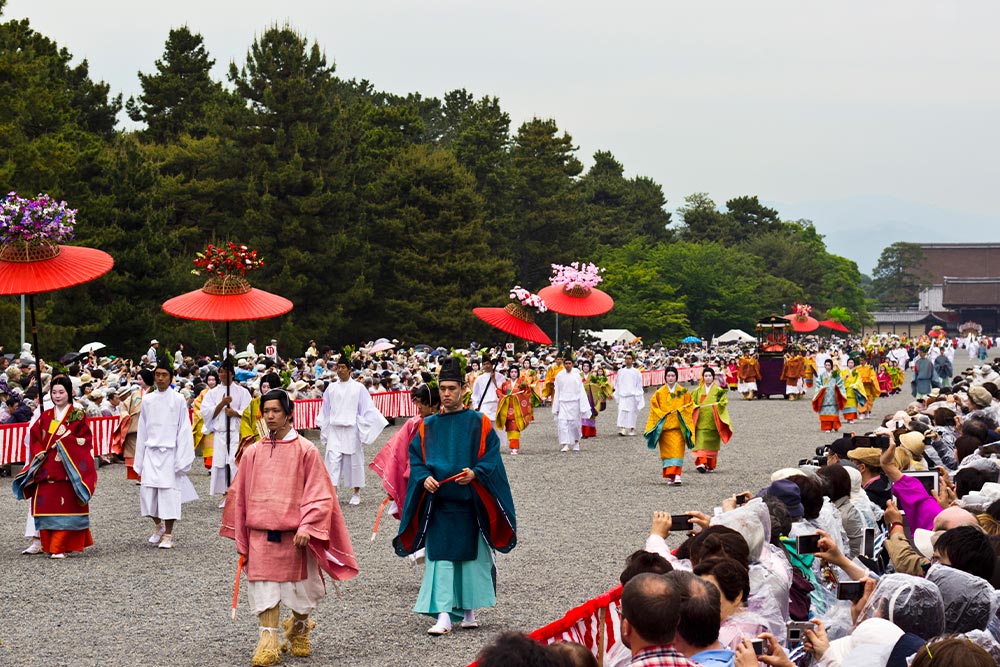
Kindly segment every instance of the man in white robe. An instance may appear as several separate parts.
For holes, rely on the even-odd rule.
[[[173,547],[172,532],[175,521],[181,519],[182,486],[191,487],[186,477],[194,461],[193,435],[184,398],[169,387],[174,373],[169,363],[161,360],[154,373],[155,390],[148,394],[141,403],[134,469],[142,478],[140,489],[140,508],[142,516],[152,517],[154,528],[148,542],[168,550]]]
[[[470,407],[489,417],[494,424],[494,430],[497,434],[503,447],[508,446],[508,439],[505,431],[496,427],[496,417],[499,401],[497,391],[504,381],[500,374],[495,371],[493,360],[488,356],[484,356],[482,363],[483,372],[474,381],[471,393]]]
[[[370,394],[363,384],[352,379],[348,354],[341,354],[336,366],[337,382],[331,382],[324,393],[320,412],[317,418],[317,426],[320,430],[321,441],[326,448],[324,460],[334,488],[339,487],[341,481],[354,492],[348,504],[355,505],[360,504],[360,489],[365,486],[365,462],[364,445],[374,442],[388,423],[375,406]]]
[[[641,372],[634,367],[634,356],[629,352],[625,357],[625,367],[618,370],[615,379],[614,398],[617,404],[618,410],[617,424],[620,436],[634,436],[639,411],[645,406]]]
[[[207,392],[201,404],[201,413],[207,432],[214,434],[213,443],[213,455],[210,486],[210,495],[226,494],[229,486],[237,471],[235,457],[240,441],[240,426],[242,413],[249,405],[252,399],[248,390],[234,381],[231,356],[219,370],[219,384]],[[224,498],[219,506],[223,507],[225,503]]]
[[[580,451],[580,440],[582,436],[582,417],[591,413],[591,407],[585,392],[581,374],[575,367],[568,351],[563,360],[563,369],[555,376],[552,412],[557,422],[559,443],[563,446],[560,451]]]

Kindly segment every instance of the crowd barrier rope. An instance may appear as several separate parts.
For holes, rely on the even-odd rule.
[[[0,425],[0,465],[26,461],[28,423]],[[371,394],[375,406],[386,418],[411,417],[418,414],[408,391],[391,391]],[[94,439],[93,451],[95,456],[105,456],[109,454],[113,436],[118,427],[119,416],[105,417],[88,417],[86,420],[92,431]],[[297,429],[314,429],[323,402],[320,398],[294,400],[293,426]],[[659,386],[664,383],[664,369],[642,371],[643,387]],[[679,380],[683,382],[700,379],[703,366],[678,368]],[[607,376],[613,387],[615,374]],[[537,388],[540,394],[544,380],[540,380]]]

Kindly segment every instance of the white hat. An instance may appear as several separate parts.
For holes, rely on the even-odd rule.
[[[150,342],[150,345],[155,345],[159,343],[160,342],[156,339],[152,339]]]

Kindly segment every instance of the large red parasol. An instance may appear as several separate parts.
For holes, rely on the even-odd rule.
[[[819,321],[810,316],[803,316],[794,314],[784,316],[784,319],[789,321],[793,330],[799,333],[802,333],[814,331],[819,328]]]
[[[587,317],[600,315],[608,312],[614,307],[614,301],[610,295],[594,287],[589,288],[577,286],[567,290],[561,286],[554,285],[541,289],[539,294],[545,302],[549,309],[560,314],[577,317]]]
[[[41,382],[41,356],[39,348],[33,294],[55,291],[89,282],[109,272],[115,263],[108,253],[93,248],[50,244],[11,243],[0,248],[0,295],[28,295],[34,355],[36,363],[36,376],[39,393],[39,404],[42,405],[43,389]]]
[[[552,341],[534,322],[531,313],[517,304],[512,303],[502,308],[490,307],[473,308],[473,312],[478,318],[500,330],[522,339],[542,344],[549,345]]]
[[[833,330],[844,332],[849,332],[849,328],[839,322],[835,320],[824,320],[817,323],[822,326],[829,328]]]

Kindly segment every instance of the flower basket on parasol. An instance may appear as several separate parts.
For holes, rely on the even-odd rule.
[[[498,329],[521,339],[546,345],[551,344],[551,340],[534,321],[535,313],[542,313],[546,311],[547,307],[544,301],[539,295],[534,294],[516,285],[510,292],[510,297],[513,301],[502,308],[481,307],[473,309],[473,313],[480,319]]]
[[[812,307],[807,304],[802,304],[796,303],[794,306],[795,312],[789,315],[783,317],[790,322],[793,330],[799,333],[804,333],[814,331],[819,327],[819,322],[811,316]]]
[[[40,351],[38,345],[34,298],[34,294],[60,290],[89,282],[107,273],[114,266],[114,259],[107,253],[93,248],[63,245],[61,243],[72,239],[77,210],[68,208],[65,201],[57,201],[42,193],[34,199],[22,198],[12,191],[0,201],[0,295],[28,295],[36,370],[40,402],[42,396]]]
[[[604,270],[591,263],[583,265],[577,261],[567,265],[552,264],[553,275],[550,279],[551,285],[540,290],[539,295],[553,312],[574,317],[588,317],[600,315],[608,312],[615,306],[611,296],[595,287],[604,280],[600,275]],[[573,347],[574,328],[571,326],[570,347]]]
[[[935,325],[928,331],[927,335],[933,338],[938,338],[943,337],[947,334],[941,325]]]
[[[208,245],[205,251],[198,253],[194,263],[198,268],[192,272],[199,276],[204,271],[208,277],[203,287],[168,300],[161,306],[166,313],[184,319],[207,321],[220,321],[226,323],[226,341],[228,346],[230,322],[273,318],[289,312],[293,307],[292,302],[286,298],[252,287],[245,275],[265,265],[263,259],[258,257],[256,250],[250,250],[244,245],[230,243],[225,246]],[[227,487],[230,482],[230,468],[226,466]],[[228,440],[230,429],[227,429],[227,451],[231,444]]]

